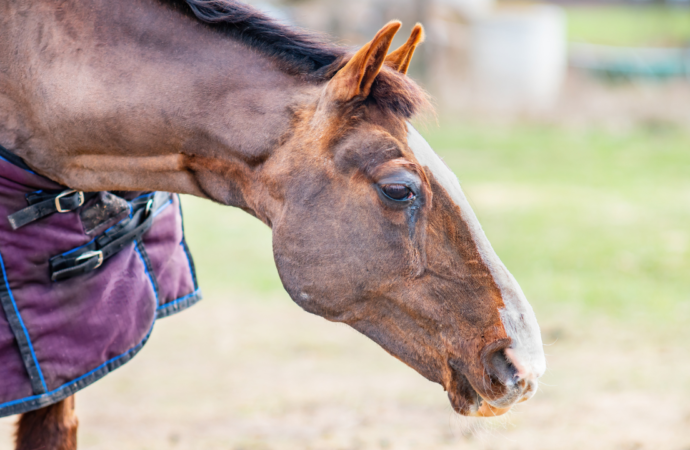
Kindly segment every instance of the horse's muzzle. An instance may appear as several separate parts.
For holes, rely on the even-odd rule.
[[[529,400],[536,392],[538,385],[537,380],[520,380],[516,385],[509,389],[509,391],[505,396],[495,400],[488,400],[482,398],[480,403],[477,407],[470,415],[480,417],[490,417],[502,415],[510,410],[513,405]]]
[[[491,417],[501,415],[510,410],[513,405],[528,400],[536,393],[538,386],[538,378],[543,374],[525,369],[525,365],[518,361],[511,349],[506,347],[506,342],[498,341],[484,349],[481,356],[484,372],[473,385],[469,381],[466,366],[453,359],[449,363],[456,373],[456,377],[460,380],[458,392],[450,393],[450,398],[456,411],[464,415],[482,417]]]

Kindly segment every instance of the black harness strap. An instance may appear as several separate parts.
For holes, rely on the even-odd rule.
[[[110,228],[101,235],[86,245],[51,258],[49,262],[51,281],[58,281],[93,271],[126,246],[139,239],[152,225],[155,211],[170,199],[171,194],[163,192],[157,192],[131,202],[132,208],[131,216]],[[83,206],[85,202],[96,196],[98,192],[84,192],[66,188],[64,190],[40,191],[27,194],[26,199],[29,206],[8,216],[8,220],[14,230],[51,214],[71,212]],[[0,157],[25,170],[32,172],[22,159],[0,145]]]
[[[147,202],[140,205],[134,210],[131,218],[119,223],[108,230],[89,244],[78,249],[51,258],[49,262],[51,279],[57,281],[69,278],[89,272],[101,266],[103,262],[118,252],[127,245],[140,238],[152,225],[154,216],[153,212],[170,199],[170,193],[156,192]]]
[[[91,198],[98,194],[95,192],[86,193],[70,189],[65,190],[52,193],[43,193],[39,194],[33,193],[27,195],[27,200],[30,206],[11,214],[8,218],[11,226],[15,230],[34,221],[54,213],[64,213],[72,211],[78,208]]]
[[[86,201],[98,194],[97,192],[87,193],[69,189],[63,189],[65,190],[27,194],[26,198],[29,206],[8,216],[11,227],[15,230],[34,221],[54,213],[63,213],[72,211],[83,205]],[[15,155],[0,144],[0,157],[8,161],[18,167],[29,172],[34,173],[21,157]]]

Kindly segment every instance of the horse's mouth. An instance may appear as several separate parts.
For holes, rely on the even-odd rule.
[[[480,397],[479,398],[479,402],[474,411],[469,415],[476,417],[494,417],[502,415],[509,411],[512,407],[512,405],[502,408],[493,406],[487,401]]]
[[[535,380],[530,382],[522,382],[509,389],[507,394],[501,398],[494,400],[488,400],[481,396],[468,382],[460,384],[456,390],[449,390],[449,398],[454,409],[459,414],[472,417],[496,417],[507,413],[516,404],[529,400],[536,392],[538,386]]]
[[[502,415],[509,411],[512,407],[512,404],[506,407],[496,407],[491,404],[472,389],[473,397],[472,399],[460,399],[458,395],[453,395],[449,393],[449,397],[454,410],[461,415],[472,417],[494,417]]]
[[[473,390],[474,396],[471,400],[465,399],[461,399],[456,395],[449,394],[450,401],[455,411],[459,414],[471,417],[493,417],[503,415],[511,409],[512,405],[504,408],[498,408],[493,406]]]

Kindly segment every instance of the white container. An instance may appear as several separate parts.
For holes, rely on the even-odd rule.
[[[495,0],[434,0],[439,4],[443,4],[448,6],[460,14],[465,20],[470,21],[478,20],[479,18],[487,16],[493,9],[495,4]]]
[[[548,109],[557,99],[565,74],[567,59],[566,30],[566,19],[564,11],[559,7],[547,5],[536,5],[506,10],[499,10],[474,22],[471,26],[470,63],[474,87],[474,100],[482,106],[490,109],[519,110],[539,110]]]

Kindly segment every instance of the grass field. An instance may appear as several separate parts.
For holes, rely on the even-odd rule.
[[[578,131],[532,125],[498,126],[444,122],[443,126],[421,129],[459,178],[494,248],[517,278],[534,307],[542,327],[549,369],[537,396],[505,417],[493,420],[469,421],[454,415],[442,391],[346,326],[330,323],[301,311],[283,292],[272,260],[269,229],[243,212],[191,198],[184,198],[187,233],[207,299],[190,310],[158,323],[151,342],[134,361],[78,395],[81,449],[324,449],[531,449],[690,449],[690,361],[687,354],[690,329],[690,132],[670,127],[643,128],[617,133],[593,129]],[[10,420],[0,420],[0,450],[9,450]]]
[[[589,6],[573,6],[568,8],[568,36],[571,41],[610,45],[633,46],[685,46],[690,45],[690,8],[672,8],[657,6],[640,6],[636,7],[624,6]]]

